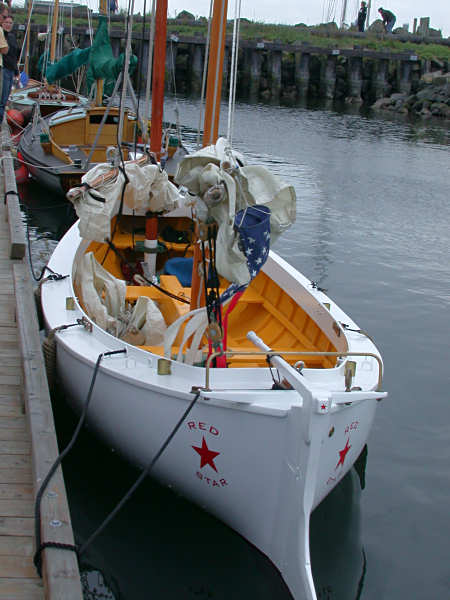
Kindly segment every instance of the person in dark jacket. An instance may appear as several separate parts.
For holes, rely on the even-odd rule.
[[[359,32],[364,32],[367,15],[367,3],[364,1],[362,1],[361,4],[358,14],[357,23]]]
[[[392,32],[393,27],[396,21],[396,17],[395,16],[391,11],[384,9],[381,6],[378,10],[382,18],[386,33],[387,32]]]
[[[15,36],[12,32],[13,22],[13,17],[9,15],[4,17],[2,26],[6,40],[8,44],[8,52],[3,55],[3,80],[2,91],[0,101],[0,124],[3,120],[4,112],[9,96],[13,84],[14,78],[18,76],[18,68],[17,63],[20,50]]]

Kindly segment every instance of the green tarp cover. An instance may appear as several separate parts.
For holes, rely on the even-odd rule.
[[[104,79],[104,95],[108,96],[112,94],[115,83],[124,65],[125,55],[121,53],[118,58],[114,57],[110,42],[106,17],[100,15],[97,31],[92,46],[86,49],[76,49],[55,63],[47,63],[45,75],[48,82],[52,83],[71,74],[84,64],[88,64],[86,79],[88,95],[96,80]],[[131,55],[129,69],[130,76],[134,71],[137,64],[137,59],[136,55]],[[39,58],[38,69],[42,73],[44,68],[45,54]]]
[[[113,55],[108,33],[106,17],[101,16],[99,19],[99,25],[91,49],[87,73],[87,92],[89,93],[93,84],[99,79],[104,79],[104,95],[109,96],[112,94],[115,83],[123,67],[125,59],[125,55],[121,53],[117,59]],[[129,72],[131,76],[137,66],[137,57],[133,55],[130,58]]]
[[[47,63],[45,70],[45,77],[49,83],[53,83],[75,72],[80,67],[88,62],[91,49],[90,47],[85,49],[75,49],[55,63]],[[45,53],[39,58],[38,69],[44,76],[43,70],[44,70]]]

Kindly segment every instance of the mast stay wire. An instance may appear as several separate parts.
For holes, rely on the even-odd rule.
[[[143,11],[143,20],[141,32],[141,40],[139,56],[139,62],[143,63],[144,42],[145,38],[146,20],[146,6],[147,0],[144,0]],[[137,80],[137,90],[140,91],[142,84],[143,71],[139,69]],[[135,128],[134,141],[134,151],[135,155],[137,154],[138,134],[138,130],[139,129]],[[136,103],[137,103],[136,111],[137,113],[137,120],[139,117],[141,96],[139,92]],[[144,140],[145,132],[146,131],[142,131],[142,137]],[[148,119],[148,116],[144,116],[144,124],[146,119]]]
[[[120,146],[122,141],[124,121],[125,103],[125,98],[127,87],[129,68],[129,64],[131,53],[131,40],[133,24],[134,4],[134,0],[129,0],[128,6],[127,23],[127,30],[126,45],[124,66],[123,68],[122,87],[120,101],[119,124],[117,136],[118,140],[118,144],[122,164],[123,162],[123,158]]]
[[[22,64],[22,59],[24,51],[26,45],[27,37],[30,36],[31,18],[34,6],[34,0],[32,0],[31,9],[28,16],[25,33],[22,44],[21,50],[18,61],[18,67],[20,71],[20,67]]]
[[[230,147],[232,146],[232,139],[234,127],[234,121],[235,105],[237,81],[237,69],[239,45],[240,22],[241,6],[241,0],[235,0],[235,10],[233,30],[232,46],[231,69],[229,95],[228,123],[227,126],[227,137]]]
[[[174,59],[173,40],[171,35],[170,40],[170,54],[171,72],[172,78],[173,92],[175,100],[175,110],[174,108],[175,116],[175,126],[177,133],[178,138],[181,144],[182,137],[181,133],[180,114],[178,100],[176,84],[176,74],[175,69],[176,63]],[[170,124],[169,129],[170,131]]]
[[[207,72],[209,56],[209,49],[211,33],[212,16],[213,8],[213,0],[210,0],[210,10],[208,20],[208,26],[206,43],[205,48],[204,67],[203,69],[202,84],[200,102],[199,118],[197,134],[197,150],[201,144],[200,140],[202,127],[203,111],[205,99],[206,87]]]

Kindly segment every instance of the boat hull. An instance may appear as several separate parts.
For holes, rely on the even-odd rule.
[[[350,469],[366,444],[378,402],[386,394],[374,391],[378,384],[377,362],[368,356],[356,356],[357,374],[353,383],[368,392],[335,392],[344,389],[344,365],[328,369],[306,369],[300,374],[288,365],[279,372],[292,384],[292,389],[272,390],[272,373],[266,368],[213,369],[209,389],[205,387],[205,369],[171,361],[170,373],[161,375],[158,366],[160,357],[123,342],[90,323],[75,299],[75,310],[67,310],[66,299],[75,295],[70,276],[61,280],[44,283],[42,287],[42,305],[48,329],[75,322],[84,316],[86,326],[72,327],[56,334],[58,371],[62,385],[77,413],[83,410],[92,382],[96,376],[86,420],[103,440],[140,468],[149,465],[194,398],[193,390],[201,389],[198,399],[152,471],[152,475],[215,515],[237,531],[269,557],[279,569],[295,597],[301,598],[306,587],[307,598],[316,599],[309,561],[309,515]],[[329,320],[329,312],[322,307],[327,304],[336,319],[357,327],[323,292],[313,289],[309,281],[272,252],[263,269],[294,296],[303,298],[311,315]],[[75,224],[57,247],[49,265],[55,272],[67,275],[85,249]],[[356,353],[377,353],[376,349],[367,337],[355,332],[349,332],[345,334],[348,349]],[[96,373],[96,364],[101,353],[123,351],[103,358]]]
[[[89,100],[84,97],[64,89],[60,90],[56,97],[52,98],[50,94],[43,93],[43,84],[31,79],[25,88],[19,88],[12,91],[9,98],[9,107],[22,111],[29,109],[33,109],[35,105],[39,105],[40,114],[44,117],[55,113],[62,110],[69,109],[88,104]]]

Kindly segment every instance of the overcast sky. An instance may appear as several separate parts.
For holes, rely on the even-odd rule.
[[[241,16],[252,20],[270,23],[293,24],[301,22],[311,25],[320,23],[325,19],[330,7],[335,7],[336,17],[336,22],[340,22],[340,18],[343,0],[279,0],[241,0]],[[411,32],[414,18],[427,16],[431,17],[431,27],[442,30],[444,37],[450,36],[450,0],[372,0],[371,22],[378,17],[377,9],[381,6],[392,11],[397,17],[397,26],[408,22]],[[169,16],[173,17],[183,10],[187,10],[197,16],[208,16],[210,0],[169,0]],[[359,0],[347,0],[347,23],[355,19]],[[229,8],[229,19],[234,16],[235,0],[228,0]],[[144,0],[135,0],[135,11],[143,11]],[[128,4],[128,0],[119,0],[119,6],[125,8]],[[146,0],[147,11],[151,5],[152,0]]]

